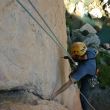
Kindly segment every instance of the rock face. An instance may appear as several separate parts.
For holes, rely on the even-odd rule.
[[[10,110],[8,109],[12,110],[14,109],[15,110],[25,110],[23,109],[30,110],[67,110],[65,107],[55,102],[51,101],[52,102],[47,101],[43,101],[39,103],[39,105],[32,106],[30,105],[18,103],[8,103],[10,102],[2,104],[1,103],[0,110]]]
[[[57,75],[60,77],[60,75],[58,75],[61,71],[58,61],[62,59],[59,59],[63,54],[62,50],[59,49],[58,47],[47,35],[31,18],[17,2],[13,0],[8,0],[6,1],[0,1],[1,7],[0,12],[1,10],[0,21],[1,21],[0,28],[0,35],[1,33],[0,40],[0,88],[3,89],[9,89],[13,87],[27,85],[34,85],[40,94],[48,96],[51,92],[52,90],[52,86],[55,86]],[[66,41],[65,24],[65,20],[62,18],[64,17],[63,2],[59,3],[54,3],[50,2],[46,3],[43,3],[43,1],[38,2],[34,0],[33,0],[33,4],[34,3],[36,7],[39,6],[39,10],[42,15],[55,33],[59,36],[59,39],[66,48]],[[21,2],[29,9],[36,18],[43,26],[46,30],[48,30],[47,29],[41,20],[30,5],[29,4],[29,3],[22,0]],[[61,11],[58,14],[56,8],[59,4],[59,9],[57,10]],[[61,21],[58,16],[61,15],[62,19]],[[58,28],[56,27],[60,27],[60,31]],[[59,54],[59,50],[62,51]],[[62,67],[63,69],[63,65],[62,63]],[[44,4],[43,6],[41,5]]]
[[[61,48],[58,47],[51,39],[41,28],[38,24],[35,23],[32,19],[24,10],[15,0],[0,0],[0,88],[1,90],[5,89],[9,90],[16,87],[18,88],[21,87],[27,89],[27,88],[32,91],[38,94],[44,98],[46,98],[50,96],[52,92],[68,79],[68,75],[70,71],[70,68],[68,62],[60,58],[65,55]],[[64,13],[65,12],[63,2],[62,0],[50,0],[46,1],[42,0],[32,0],[33,3],[37,8],[45,20],[52,30],[58,37],[58,38],[64,46],[66,49],[67,43],[66,45],[67,40],[65,39],[67,38],[66,33],[65,18]],[[72,89],[68,90],[68,92],[64,94],[64,98],[60,97],[57,99],[71,109],[75,108],[75,101],[72,96],[77,97],[78,97],[77,93],[72,90],[76,89],[73,87]],[[48,29],[31,6],[28,1],[20,0],[44,28],[50,33]],[[78,99],[78,102],[76,106],[79,105],[77,109],[75,110],[80,110],[80,103]],[[63,110],[61,109],[54,109],[57,110]],[[69,95],[71,92],[71,96]]]

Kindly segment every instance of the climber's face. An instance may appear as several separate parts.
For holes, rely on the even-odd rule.
[[[83,56],[73,55],[73,57],[72,55],[73,59],[78,60],[86,60],[87,59],[87,55],[85,53]]]

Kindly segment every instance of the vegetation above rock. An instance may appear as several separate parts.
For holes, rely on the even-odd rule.
[[[100,51],[97,57],[97,65],[99,69],[100,73],[99,71],[99,77],[98,78],[101,86],[108,87],[110,87],[110,59],[109,61],[110,57],[110,56],[109,52],[108,54],[107,51],[103,52],[105,51],[101,51],[101,53]]]

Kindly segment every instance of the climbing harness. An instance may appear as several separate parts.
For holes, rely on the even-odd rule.
[[[76,63],[72,58],[71,56],[63,46],[58,39],[51,29],[45,21],[44,19],[39,12],[35,7],[30,0],[28,0],[28,1],[33,8],[37,13],[45,24],[52,34],[52,35],[47,31],[45,29],[36,19],[31,13],[32,12],[29,12],[27,8],[18,0],[16,0],[19,5],[24,9],[35,22],[39,25],[50,38],[62,49],[64,50],[65,53],[66,51],[67,56],[70,58],[74,65],[74,68],[76,68],[77,64]],[[90,103],[87,99],[83,94],[83,93],[80,92],[80,93],[84,98],[89,105],[93,110],[95,110],[95,109]]]
[[[96,75],[94,76],[88,80],[91,87],[93,88],[100,83],[99,82],[97,79],[97,76]]]

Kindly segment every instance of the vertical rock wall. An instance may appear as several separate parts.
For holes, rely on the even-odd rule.
[[[10,89],[14,87],[24,86],[36,91],[38,91],[36,92],[44,97],[48,97],[53,91],[55,87],[56,88],[60,85],[67,79],[67,75],[65,75],[65,73],[69,73],[69,66],[68,62],[64,61],[61,57],[64,56],[64,53],[49,37],[32,19],[16,1],[17,0],[0,0],[0,89]],[[32,0],[33,3],[39,11],[46,21],[55,34],[59,37],[58,38],[64,46],[66,48],[67,45],[66,36],[65,15],[64,17],[65,12],[63,2],[62,0]],[[45,25],[31,6],[27,0],[20,0],[33,15],[46,30],[50,33],[46,26]],[[65,104],[67,104],[66,102],[67,98],[65,98]]]

